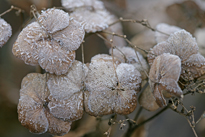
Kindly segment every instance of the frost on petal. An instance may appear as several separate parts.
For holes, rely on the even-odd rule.
[[[181,30],[171,34],[167,41],[161,42],[156,45],[153,49],[152,48],[150,52],[148,55],[148,61],[150,65],[151,65],[156,56],[160,55],[164,53],[168,53],[173,54],[179,56],[182,62],[182,63],[188,59],[191,55],[196,54],[198,53],[198,49],[199,49],[196,42],[195,38],[192,37],[190,33],[185,31],[186,30]]]
[[[103,54],[100,54],[93,57],[92,56],[91,62],[89,65],[89,70],[88,74],[86,78],[86,88],[90,91],[97,90],[95,89],[103,90],[108,88],[112,88],[113,86],[117,84],[117,79],[115,75],[115,72],[113,64],[114,64],[111,56]],[[120,61],[115,61],[115,69],[119,62]],[[116,60],[115,57],[114,60]]]
[[[50,90],[50,94],[49,98],[51,101],[48,106],[50,110],[50,113],[56,117],[67,121],[73,121],[81,118],[83,114],[83,85],[82,85],[86,75],[87,75],[88,69],[87,67],[80,62],[79,61],[75,61],[72,65],[73,66],[69,69],[67,74],[65,75],[58,76],[54,75],[50,75],[47,82],[49,90]]]
[[[46,114],[48,119],[49,127],[47,132],[51,134],[61,136],[69,132],[71,127],[72,122],[66,122],[60,119],[55,118],[53,115],[47,112]]]
[[[115,113],[126,115],[132,112],[133,112],[137,105],[137,94],[140,90],[141,79],[141,75],[139,71],[132,65],[130,64],[123,63],[119,64],[116,70],[116,72],[118,76],[120,88],[115,90],[118,93],[113,95],[115,96],[113,101],[115,102],[114,111]]]
[[[166,41],[169,37],[170,36],[167,36],[175,32],[180,30],[182,29],[176,26],[172,26],[165,23],[161,23],[157,25],[156,28],[157,30],[159,30],[155,32],[155,36],[157,43],[159,43],[163,41]],[[169,34],[168,35],[166,35],[159,32],[158,31],[160,31],[167,34]]]
[[[147,62],[141,54],[133,49],[134,48],[126,47],[119,48],[121,47],[113,49],[113,55],[122,62],[129,63],[129,64],[133,64],[138,71],[140,71],[141,75],[142,75],[142,79],[146,79],[147,77],[144,71],[148,72],[149,67],[148,66]],[[110,54],[112,54],[112,52],[110,49]],[[139,56],[139,61],[138,59]],[[136,56],[138,55],[138,57]],[[137,52],[137,55],[136,54]]]
[[[53,73],[55,73],[57,75],[65,74],[71,66],[75,58],[75,51],[66,51],[62,49],[61,48],[57,42],[53,40],[49,41],[45,41],[47,40],[43,41],[39,41],[38,44],[42,46],[42,47],[39,53],[39,61],[38,61],[40,66],[48,72],[52,74]]]
[[[62,6],[66,8],[67,10],[81,7],[87,7],[85,6],[89,7],[93,7],[95,9],[104,9],[104,5],[102,1],[96,0],[61,0]]]
[[[168,53],[165,53],[161,55],[157,57],[156,57],[151,67],[149,75],[149,83],[151,87],[151,89],[154,94],[154,96],[158,105],[161,107],[165,105],[166,105],[166,100],[165,102],[164,96],[168,97],[167,94],[163,94],[164,91],[168,92],[171,96],[175,96],[180,97],[183,93],[181,89],[179,87],[177,83],[179,79],[181,72],[181,61],[179,57],[175,55],[172,55]]]
[[[181,76],[183,79],[190,80],[194,80],[192,79],[197,78],[199,77],[205,73],[205,59],[202,55],[198,53],[199,54],[194,54],[188,58],[184,64],[182,64],[182,72]]]
[[[20,97],[18,107],[18,116],[19,120],[24,127],[28,128],[31,132],[36,133],[44,133],[46,132],[49,125],[45,114],[45,110],[43,106],[43,102],[45,98],[46,95],[47,97],[47,92],[43,92],[45,91],[45,75],[40,74],[36,74],[32,73],[33,74],[29,74],[23,79],[20,92]]]
[[[56,32],[65,28],[69,25],[69,14],[65,12],[64,11],[59,9],[52,8],[50,9],[45,10],[47,11],[42,11],[41,15],[38,18],[39,21],[42,26],[48,33],[52,33]]]
[[[8,40],[11,36],[12,34],[12,29],[10,25],[10,24],[7,23],[4,19],[0,18],[0,47],[2,47]]]
[[[196,54],[198,53],[198,49],[199,49],[197,44],[195,38],[193,38],[191,34],[188,32],[184,30],[179,30],[181,31],[178,31],[171,35],[167,41],[170,45],[172,47],[175,49],[175,55],[179,56],[182,61],[182,62],[188,59],[192,54]],[[173,54],[172,52],[171,54]]]
[[[82,42],[83,42],[84,37],[85,33],[85,32],[82,25],[80,23],[73,19],[71,19],[68,27],[61,31],[59,31],[53,34],[53,39],[59,42],[62,48],[68,51],[77,50]]]
[[[20,97],[18,107],[19,120],[23,126],[27,128],[32,132],[41,134],[46,132],[55,135],[62,135],[68,132],[70,129],[71,122],[66,122],[56,118],[51,114],[50,113],[48,106],[51,101],[47,97],[51,94],[50,93],[46,85],[46,74],[42,74],[32,73],[26,76],[22,81],[20,93]]]
[[[18,58],[23,60],[26,64],[33,65],[38,65],[38,61],[39,57],[38,55],[40,46],[39,45],[37,42],[39,40],[43,40],[46,35],[42,28],[41,28],[37,22],[34,22],[30,24],[25,28],[21,31],[16,41],[13,46],[12,51],[14,55]]]
[[[154,111],[158,109],[159,107],[156,102],[156,100],[153,94],[149,85],[148,85],[144,91],[140,94],[139,99],[139,104],[145,109],[149,111]]]
[[[84,25],[84,28],[87,33],[94,32],[92,33],[99,31],[106,30],[104,29],[108,28],[108,24],[109,25],[106,19],[107,18],[109,18],[107,17],[112,15],[107,11],[105,10],[99,10],[93,11],[81,9],[77,9],[79,10],[76,10],[72,13],[69,15],[72,17],[76,20]]]
[[[116,74],[113,64],[112,60],[108,60],[108,56],[102,55],[105,56],[105,61],[104,59],[99,57],[100,55],[96,56],[98,57],[93,57],[89,66],[89,70],[86,79],[85,83],[87,91],[84,92],[84,99],[85,111],[91,115],[98,116],[100,116],[114,113],[123,114],[128,114],[132,112],[135,108],[137,104],[137,97],[136,95],[140,88],[139,84],[141,81],[140,73],[135,69],[133,65],[125,64],[117,64],[115,65],[116,69]],[[116,75],[117,73],[118,77],[117,79]],[[110,58],[112,58],[111,55]]]

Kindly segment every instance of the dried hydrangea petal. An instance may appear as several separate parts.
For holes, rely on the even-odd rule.
[[[72,19],[71,19],[68,27],[61,31],[59,31],[53,34],[53,39],[59,42],[62,48],[68,51],[69,49],[69,51],[76,50],[78,49],[80,45],[83,41],[85,33],[85,32],[82,25],[78,22]]]
[[[187,59],[193,54],[197,54],[198,53],[198,49],[199,49],[197,44],[195,38],[193,38],[191,34],[188,32],[184,30],[181,30],[174,33],[174,34],[169,37],[167,41],[170,45],[171,46],[175,49],[175,55],[178,55],[182,61],[182,62]],[[172,54],[171,52],[170,54]]]
[[[102,1],[96,0],[61,0],[62,6],[69,10],[70,9],[82,7],[86,7],[87,6],[92,7],[96,9],[104,9],[104,5]]]
[[[8,40],[11,36],[12,34],[12,29],[10,25],[10,24],[7,23],[4,19],[0,18],[0,33],[1,31],[0,36],[0,47],[2,47]]]
[[[48,121],[49,125],[48,130],[47,132],[51,134],[61,136],[67,134],[70,130],[72,122],[67,122],[63,121],[60,119],[55,118],[53,115],[47,112],[46,114]]]
[[[50,93],[46,85],[46,74],[42,74],[32,73],[26,76],[23,80],[21,85],[20,96],[18,107],[19,120],[23,126],[27,128],[32,132],[41,134],[46,132],[49,133],[56,135],[62,135],[68,132],[70,129],[71,122],[65,122],[61,120],[56,118],[50,114],[50,109],[49,111],[48,104],[51,102],[47,99]]]
[[[183,79],[192,80],[195,78],[197,78],[204,74],[205,72],[205,59],[202,55],[198,53],[199,54],[194,54],[188,58],[184,64],[182,64],[182,72],[181,76]]]
[[[43,30],[37,22],[30,23],[27,27],[22,30],[13,46],[12,51],[14,55],[18,58],[22,59],[26,64],[33,65],[38,65],[38,61],[39,57],[38,55],[39,49],[39,44],[36,42],[42,39],[46,36],[45,32]]]
[[[45,10],[47,11],[42,11],[41,15],[38,18],[39,22],[42,26],[48,33],[52,33],[56,32],[65,28],[69,25],[69,14],[65,12],[64,11],[59,9],[52,8],[50,9]]]
[[[73,121],[81,118],[83,114],[83,91],[82,93],[83,87],[82,82],[87,74],[88,70],[88,68],[80,62],[79,61],[75,61],[70,69],[69,69],[67,74],[65,75],[58,76],[54,75],[50,75],[50,76],[47,83],[50,91],[50,95],[49,98],[51,101],[48,106],[50,110],[50,113],[56,117],[68,121]]]
[[[51,41],[45,41],[47,40],[38,42],[42,47],[40,51],[39,52],[39,61],[38,61],[40,66],[47,71],[52,74],[53,73],[55,73],[57,75],[65,74],[71,66],[75,58],[75,51],[66,51],[62,49],[61,48],[58,43],[53,40]]]
[[[105,60],[98,55],[97,57],[93,57],[89,66],[89,70],[86,79],[85,83],[87,91],[84,92],[84,99],[85,111],[91,115],[98,116],[105,115],[113,113],[124,114],[128,114],[132,112],[136,107],[137,103],[137,97],[136,95],[139,90],[139,85],[141,81],[141,76],[139,72],[135,69],[133,65],[123,63],[118,65],[118,64],[115,65],[116,69],[116,73],[119,77],[117,78],[115,74],[115,69],[114,69],[112,60],[108,61],[108,56],[102,55],[105,56]],[[118,83],[118,78],[119,78],[119,82]],[[112,58],[111,55],[110,58]]]
[[[199,49],[196,42],[195,38],[192,37],[190,33],[184,30],[180,30],[172,34],[171,35],[166,42],[162,42],[156,45],[150,52],[148,56],[148,60],[150,65],[155,57],[155,55],[159,55],[163,53],[168,53],[173,54],[179,56],[182,62],[182,63],[188,59],[191,55],[196,54],[198,53],[198,49]]]
[[[146,89],[140,94],[139,99],[139,104],[145,109],[149,111],[154,111],[158,109],[159,107],[156,102],[156,101],[155,97],[154,97],[150,87],[149,84]]]
[[[163,54],[155,58],[155,59],[151,67],[149,75],[149,83],[154,94],[154,96],[158,105],[161,107],[165,105],[166,105],[166,103],[164,97],[164,96],[168,94],[163,94],[164,90],[169,93],[171,94],[169,95],[180,97],[183,93],[177,83],[179,79],[181,72],[181,61],[179,57],[175,55],[172,55],[168,53],[163,53]],[[166,97],[168,97],[167,95]]]
[[[170,35],[171,34],[177,31],[181,30],[182,29],[176,26],[172,26],[165,23],[161,23],[157,25],[156,28],[157,30],[159,30],[155,32],[155,36],[157,43],[159,43],[163,41],[165,41],[170,37],[167,35],[163,34],[159,32],[158,31],[160,31]]]
[[[44,101],[45,93],[44,95],[45,79],[45,75],[37,74],[32,73],[34,74],[29,74],[23,79],[22,86],[20,92],[20,97],[18,107],[18,114],[19,114],[18,118],[22,125],[29,129],[31,132],[36,133],[44,133],[46,132],[49,125],[45,114],[44,111],[45,111],[43,107],[42,101]],[[44,78],[44,82],[43,80]]]
[[[176,32],[169,37],[167,41],[162,42],[158,44],[152,49],[148,55],[148,61],[151,66],[153,62],[153,61],[155,58],[155,57],[164,53],[169,53],[174,54],[180,57],[182,66],[182,73],[181,78],[185,80],[186,81],[191,80],[198,77],[203,74],[204,74],[204,66],[203,68],[204,62],[204,57],[199,54],[198,51],[199,49],[197,44],[195,40],[196,39],[192,37],[190,33],[189,33],[184,30],[181,30]]]
[[[111,16],[110,13],[105,10],[100,10],[92,11],[83,9],[80,9],[76,10],[72,13],[69,15],[79,22],[84,24],[85,25],[84,28],[87,33],[94,32],[92,33],[99,31],[106,30],[104,29],[108,28],[108,24],[106,18],[108,18],[108,16]]]
[[[140,70],[141,76],[142,74],[142,79],[146,79],[147,77],[145,73],[143,72],[146,71],[147,73],[149,68],[147,62],[144,58],[140,53],[135,51],[133,48],[128,47],[124,47],[120,48],[120,47],[116,49],[113,49],[113,55],[122,62],[129,63],[129,64],[133,64],[136,68],[139,72]],[[138,54],[138,56],[140,60],[140,62],[139,61],[137,57]],[[110,54],[112,54],[112,52],[110,49]],[[142,66],[140,65],[142,64]],[[136,54],[137,52],[137,55]],[[141,62],[141,64],[140,63]]]
[[[92,56],[91,63],[89,65],[89,73],[86,78],[87,79],[86,81],[90,84],[86,84],[86,88],[90,91],[96,90],[96,89],[100,88],[99,90],[103,89],[102,90],[110,88],[115,86],[117,82],[117,79],[115,75],[115,71],[113,65],[113,61],[111,56],[103,54],[100,54],[93,57]],[[116,61],[115,67],[121,62],[117,61]]]

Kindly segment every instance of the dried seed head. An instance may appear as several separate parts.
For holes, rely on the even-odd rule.
[[[163,54],[156,57],[151,67],[149,75],[149,84],[156,100],[157,104],[161,107],[165,105],[166,105],[166,100],[165,102],[164,96],[166,97],[170,97],[174,96],[178,97],[182,97],[183,92],[182,91],[177,83],[179,79],[181,71],[181,61],[179,57],[175,55],[172,55],[168,53],[163,53]]]
[[[163,41],[166,41],[169,37],[170,36],[167,36],[175,32],[180,30],[182,29],[176,26],[172,26],[164,23],[161,23],[157,25],[156,28],[158,30],[157,32],[156,30],[155,34],[156,42],[159,43]],[[158,31],[160,31],[167,34],[169,34],[168,35],[166,35],[159,32]]]
[[[4,19],[0,18],[0,47],[2,47],[8,40],[11,36],[12,34],[12,29],[10,25],[10,24],[7,23]]]
[[[95,9],[104,9],[104,5],[102,1],[96,0],[61,0],[62,6],[68,10],[82,7],[93,7]]]
[[[181,73],[188,73],[184,70],[186,70],[191,73],[189,74],[184,74],[180,76],[185,80],[191,80],[205,73],[204,70],[204,60],[203,56],[199,55],[195,55],[195,54],[199,54],[198,51],[198,46],[195,40],[196,39],[192,37],[190,33],[189,33],[184,30],[180,30],[172,34],[171,35],[168,39],[168,40],[157,44],[150,52],[148,55],[148,61],[151,66],[153,62],[153,61],[155,58],[155,57],[164,53],[168,53],[176,55],[181,59],[182,69]],[[191,67],[191,63],[192,64],[192,68],[184,68],[184,66],[189,67],[189,64]],[[189,71],[189,69],[192,69],[192,71]],[[190,61],[194,61],[192,63]]]
[[[158,109],[159,107],[156,102],[156,100],[149,85],[148,85],[144,91],[140,94],[139,99],[139,104],[145,109],[149,111],[154,111]]]
[[[133,48],[128,47],[124,47],[120,48],[120,47],[116,49],[113,49],[113,55],[122,62],[130,64],[133,64],[137,70],[141,73],[142,77],[142,79],[146,79],[147,77],[145,73],[143,72],[146,71],[147,73],[149,68],[147,62],[141,54],[133,49]],[[112,50],[110,50],[110,54],[112,54]],[[139,59],[139,61],[137,57],[137,56],[138,54]],[[142,64],[142,66],[140,65]],[[136,54],[137,52],[137,55]],[[141,61],[141,64],[140,63]]]
[[[61,49],[61,48],[57,42],[53,40],[52,41],[48,41],[44,40],[46,41],[41,41],[37,43],[42,46],[41,50],[39,52],[39,58],[38,62],[40,66],[48,72],[52,74],[54,73],[57,75],[65,74],[71,66],[73,62],[75,59],[75,51],[68,51]]]
[[[65,75],[58,76],[54,75],[50,75],[47,82],[48,86],[49,91],[50,89],[50,94],[49,98],[51,101],[48,105],[50,112],[53,116],[64,120],[65,121],[73,121],[77,120],[81,118],[83,114],[83,89],[84,87],[83,82],[88,71],[88,69],[85,65],[78,61],[75,61],[70,69],[69,69],[67,74]]]
[[[31,73],[26,76],[22,81],[20,93],[20,97],[18,107],[18,116],[19,120],[23,126],[27,128],[32,132],[41,134],[46,132],[49,133],[56,135],[62,135],[68,132],[70,129],[71,122],[65,122],[52,116],[49,111],[48,105],[50,102],[48,99],[49,93],[50,95],[49,91],[46,86],[46,75],[34,73]]]
[[[69,15],[79,22],[83,23],[85,25],[84,28],[87,33],[99,31],[106,30],[104,29],[108,28],[108,24],[109,25],[107,20],[111,15],[108,11],[104,10],[93,10],[95,11],[83,9],[80,9],[76,10],[72,13]]]
[[[89,66],[89,70],[86,79],[85,83],[87,91],[84,94],[84,99],[85,111],[91,115],[98,116],[105,115],[113,113],[123,114],[125,115],[130,113],[136,108],[137,102],[137,92],[139,91],[141,79],[141,76],[137,69],[135,69],[133,65],[128,64],[124,63],[119,64],[115,64],[116,69],[116,73],[111,59],[112,57],[110,55],[110,61],[107,59],[103,60],[103,57],[99,59],[99,54],[98,57],[93,57]],[[116,76],[117,73],[117,78]]]
[[[38,18],[40,24],[44,29],[45,30],[49,33],[54,33],[65,28],[69,25],[69,17],[68,13],[67,13],[62,10],[57,9],[53,8],[49,9],[45,10],[47,11],[42,11],[42,12]]]

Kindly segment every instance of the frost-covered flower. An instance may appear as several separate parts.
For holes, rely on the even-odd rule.
[[[48,106],[50,103],[49,97],[50,93],[46,85],[46,74],[42,74],[32,73],[26,76],[22,81],[20,93],[20,97],[18,107],[18,118],[22,125],[30,130],[30,132],[35,133],[41,134],[46,132],[51,134],[58,135],[63,135],[70,131],[71,126],[71,122],[64,121],[58,118],[54,117],[54,115],[50,112],[50,108]]]
[[[50,91],[49,101],[50,99],[51,101],[48,106],[50,110],[51,113],[56,117],[64,120],[65,121],[74,121],[82,118],[83,112],[84,111],[83,104],[83,95],[84,87],[83,82],[88,71],[88,69],[85,65],[78,61],[75,61],[72,66],[65,75],[58,76],[54,75],[50,75],[47,84]]]
[[[138,70],[132,65],[124,63],[120,63],[115,57],[113,61],[113,57],[106,55],[96,55],[91,59],[91,63],[89,65],[89,69],[85,82],[87,92],[86,90],[84,94],[84,99],[85,111],[89,114],[95,116],[100,116],[115,113],[126,115],[132,112],[136,108],[137,102],[137,93],[139,92],[141,80],[141,76]],[[115,72],[114,65],[116,69],[116,74]]]
[[[120,60],[121,62],[130,64],[134,65],[135,68],[141,73],[142,77],[142,79],[146,79],[147,77],[144,71],[148,72],[149,67],[148,66],[147,62],[141,54],[133,49],[134,48],[128,47],[118,47],[117,49],[113,49],[113,56]],[[112,50],[109,50],[110,54],[112,54]],[[138,59],[139,56],[139,61]],[[137,56],[138,54],[138,58]]]
[[[0,47],[2,47],[8,40],[11,36],[12,34],[12,29],[10,25],[10,24],[7,23],[4,19],[0,18]]]
[[[15,56],[23,60],[26,64],[33,65],[40,65],[44,69],[50,73],[54,73],[58,75],[65,74],[68,70],[74,61],[75,57],[75,50],[78,49],[84,38],[85,33],[83,27],[80,23],[73,19],[69,17],[68,13],[61,10],[52,8],[42,12],[42,14],[38,18],[38,22],[34,22],[30,24],[25,28],[21,32],[18,37],[13,47],[12,51]]]
[[[163,53],[155,58],[153,63],[150,69],[149,76],[149,84],[156,100],[157,104],[161,107],[167,104],[164,98],[164,97],[171,98],[169,97],[175,96],[180,98],[183,97],[183,93],[181,89],[178,84],[178,82],[181,72],[181,60],[178,56],[169,54],[170,53]]]
[[[150,65],[152,65],[154,60],[156,57],[156,56],[160,55],[164,53],[169,53],[175,55],[177,55],[181,60],[181,69],[182,69],[180,78],[181,77],[184,81],[192,80],[195,78],[197,78],[205,73],[205,59],[198,51],[199,49],[197,44],[195,38],[193,38],[191,34],[183,29],[172,34],[171,35],[167,40],[159,43],[152,49],[151,50],[148,55],[148,61]]]

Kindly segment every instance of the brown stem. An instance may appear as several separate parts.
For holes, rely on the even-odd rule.
[[[0,17],[8,13],[13,10],[17,10],[19,12],[17,13],[25,12],[23,10],[17,7],[14,7],[12,4],[11,8],[0,14]]]
[[[162,113],[169,108],[169,105],[168,105],[162,109],[154,115],[149,118],[146,120],[138,124],[133,127],[128,129],[124,136],[125,137],[130,137],[132,134],[136,129],[150,121]]]

